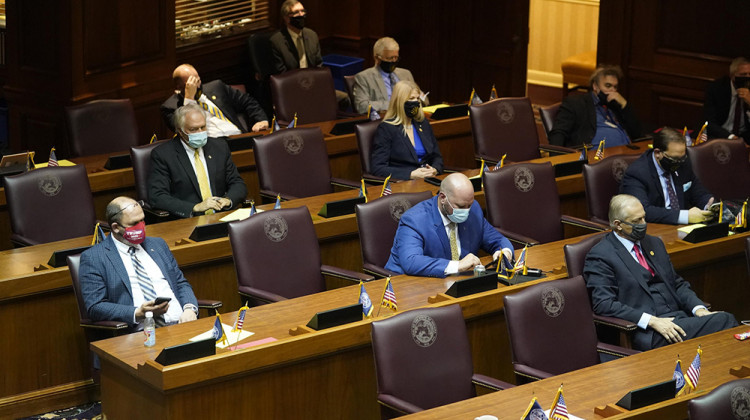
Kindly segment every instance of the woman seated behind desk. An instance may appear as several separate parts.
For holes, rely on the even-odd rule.
[[[390,103],[383,122],[378,126],[373,143],[373,150],[370,158],[373,175],[385,177],[391,175],[393,179],[407,180],[412,179],[418,179],[435,176],[443,171],[443,160],[439,150],[437,141],[430,125],[424,115],[419,97],[421,93],[420,88],[412,81],[399,81],[393,89]]]

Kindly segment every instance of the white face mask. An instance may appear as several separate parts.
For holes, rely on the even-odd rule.
[[[446,214],[446,216],[451,222],[459,224],[464,222],[469,218],[470,209],[465,209],[455,208],[449,201],[446,195],[446,201],[453,211],[452,214]]]
[[[188,135],[188,144],[191,148],[196,149],[203,147],[207,142],[207,131],[200,131],[202,132],[190,133]]]

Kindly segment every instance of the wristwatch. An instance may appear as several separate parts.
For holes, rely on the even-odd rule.
[[[198,313],[198,307],[192,304],[193,303],[188,303],[183,306],[183,310],[187,310],[189,309],[194,311],[197,317]]]

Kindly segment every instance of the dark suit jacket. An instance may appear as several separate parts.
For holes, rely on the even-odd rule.
[[[590,92],[585,94],[568,96],[563,100],[554,122],[553,127],[549,134],[549,144],[570,147],[578,146],[591,143],[596,133],[596,111],[592,94]],[[640,123],[632,109],[632,105],[628,104],[624,109],[610,108],[623,128],[624,128],[631,140],[641,137],[642,131]]]
[[[199,184],[192,165],[179,137],[174,138],[155,148],[151,154],[151,169],[148,182],[149,186],[148,197],[150,203],[154,208],[166,210],[175,215],[182,217],[191,217],[193,206],[202,201]],[[209,138],[207,144],[203,147],[212,195],[229,198],[233,205],[240,204],[245,198],[247,194],[246,186],[231,158],[231,153],[224,139],[217,139]]]
[[[85,251],[81,256],[79,276],[81,291],[88,315],[94,321],[108,320],[125,322],[132,326],[135,309],[130,281],[125,267],[114,243],[115,239],[110,236],[104,241]],[[177,263],[164,240],[160,238],[147,237],[141,245],[156,263],[167,280],[181,307],[189,302],[197,307],[197,300],[190,285],[179,268]]]
[[[285,27],[272,35],[270,39],[272,49],[275,74],[299,68],[299,55],[287,27]],[[323,64],[319,40],[316,32],[308,28],[302,28],[302,35],[304,42],[306,55],[308,63],[308,67],[319,67]]]
[[[709,138],[726,138],[732,133],[722,127],[729,117],[729,111],[731,103],[731,80],[728,75],[708,84],[705,95],[704,110],[704,115],[705,119],[708,123],[707,134]],[[750,142],[750,119],[747,112],[743,114],[745,129],[740,135],[746,142]],[[745,104],[745,110],[750,109],[749,105]]]
[[[249,132],[254,124],[261,121],[267,121],[269,120],[259,104],[253,97],[246,93],[241,92],[224,83],[220,80],[216,80],[201,85],[201,88],[203,92],[222,112],[230,122],[243,132]],[[173,131],[175,131],[173,120],[173,115],[176,109],[184,105],[184,96],[180,94],[174,94],[161,105],[160,110],[163,118],[168,127]]]
[[[444,277],[444,271],[451,259],[450,242],[437,206],[437,195],[416,205],[403,214],[398,226],[390,256],[385,268],[398,273],[419,276]],[[471,253],[477,254],[479,248],[491,254],[504,248],[513,249],[511,242],[487,222],[478,203],[474,201],[471,207],[469,218],[464,223],[458,224],[458,234],[461,245],[460,259]]]
[[[654,315],[664,314],[665,308],[656,308],[647,283],[651,277],[650,273],[637,262],[611,231],[587,255],[584,267],[584,276],[591,295],[594,312],[600,315],[620,318],[634,323],[638,322],[644,312]],[[683,312],[691,316],[694,306],[704,304],[691,289],[689,283],[675,272],[664,245],[659,238],[647,235],[640,243],[643,254],[655,272],[665,283]],[[634,348],[645,349],[650,348],[654,331],[650,329],[644,330],[638,328],[634,338]]]
[[[705,189],[694,174],[689,160],[684,163],[682,168],[672,176],[674,186],[680,205],[680,209],[673,209],[666,208],[665,204],[667,200],[662,189],[657,170],[652,160],[653,150],[646,152],[629,166],[623,177],[620,187],[620,193],[632,195],[639,199],[645,209],[647,222],[677,224],[679,216],[679,210],[687,210],[693,207],[703,208],[711,198],[711,194]]]
[[[443,173],[443,160],[435,137],[430,124],[426,118],[421,122],[411,121],[420,130],[420,136],[426,153],[421,162],[417,158],[416,151],[408,137],[404,132],[403,125],[395,125],[383,122],[379,125],[374,136],[372,153],[370,158],[373,175],[385,177],[391,174],[394,179],[409,180],[411,172],[426,163],[436,169],[439,173]]]

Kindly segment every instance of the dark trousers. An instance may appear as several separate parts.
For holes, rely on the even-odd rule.
[[[689,316],[683,312],[660,315],[660,317],[670,317],[674,316],[673,322],[679,326],[685,331],[686,335],[683,340],[694,338],[720,331],[737,326],[738,324],[735,318],[732,314],[725,312],[717,312],[703,317]],[[669,344],[663,336],[657,332],[653,331],[651,344],[651,348],[661,347]]]

